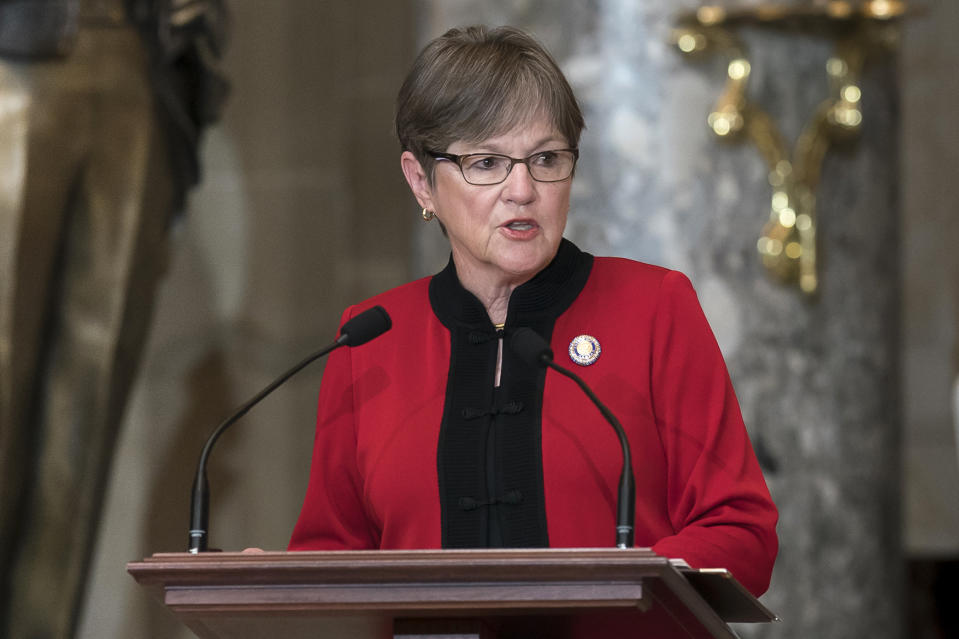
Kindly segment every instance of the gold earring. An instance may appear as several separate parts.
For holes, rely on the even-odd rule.
[[[424,221],[429,222],[435,217],[435,213],[425,208],[423,208],[422,212],[422,216]]]

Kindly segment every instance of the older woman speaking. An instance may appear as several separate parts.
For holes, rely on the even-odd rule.
[[[521,547],[599,547],[613,545],[621,451],[616,434],[572,382],[526,362],[503,345],[518,328],[531,328],[562,354],[621,420],[632,449],[635,480],[635,544],[699,567],[726,567],[755,595],[766,590],[777,550],[776,512],[752,449],[723,359],[687,278],[677,272],[620,258],[594,258],[563,238],[583,118],[569,84],[550,55],[533,38],[514,28],[452,30],[425,46],[398,94],[396,123],[403,173],[427,220],[436,218],[449,239],[452,259],[440,273],[396,288],[346,310],[343,321],[372,306],[381,304],[393,318],[393,330],[365,346],[333,353],[324,372],[311,474],[303,508],[291,538],[290,550]]]

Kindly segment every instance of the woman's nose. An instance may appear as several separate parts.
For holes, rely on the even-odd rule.
[[[523,163],[516,163],[512,168],[505,182],[504,191],[504,195],[508,200],[518,204],[525,204],[535,199],[536,192],[535,187],[535,181],[532,177],[527,166]]]

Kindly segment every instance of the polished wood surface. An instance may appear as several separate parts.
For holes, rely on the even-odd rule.
[[[200,637],[394,637],[394,620],[412,619],[478,620],[492,628],[496,637],[574,637],[587,628],[603,626],[668,629],[683,637],[735,637],[727,625],[668,560],[644,549],[549,549],[533,550],[381,551],[160,554],[128,564],[128,571]],[[442,632],[417,636],[445,636]]]

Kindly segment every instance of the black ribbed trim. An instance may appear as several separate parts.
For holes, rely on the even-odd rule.
[[[428,295],[435,315],[451,332],[451,353],[444,410],[437,452],[443,548],[474,548],[487,546],[489,508],[479,506],[497,504],[503,547],[547,547],[548,542],[542,467],[541,422],[545,369],[528,367],[504,343],[499,406],[494,405],[494,378],[498,342],[496,332],[480,300],[460,285],[452,258],[445,269],[431,279]],[[512,330],[529,326],[548,341],[557,317],[567,309],[586,284],[592,265],[593,258],[564,238],[553,261],[534,278],[512,291],[503,336],[507,344]],[[487,489],[487,441],[490,428],[495,428],[495,466],[494,495]]]

